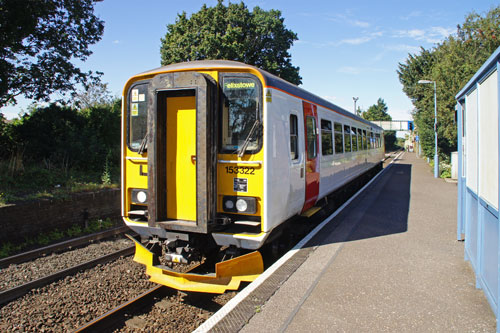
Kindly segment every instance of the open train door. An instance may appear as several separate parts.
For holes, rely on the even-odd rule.
[[[320,176],[319,171],[318,146],[318,128],[317,106],[304,101],[303,103],[304,121],[306,154],[305,179],[306,184],[305,193],[305,200],[302,212],[304,212],[313,207],[317,200],[319,193],[319,180]]]
[[[214,221],[216,208],[216,162],[217,152],[216,135],[217,131],[216,112],[216,83],[210,76],[195,72],[180,72],[157,75],[153,78],[148,89],[150,104],[148,108],[148,189],[150,194],[148,204],[148,226],[153,227],[161,227],[170,230],[204,233],[208,233],[210,221]]]

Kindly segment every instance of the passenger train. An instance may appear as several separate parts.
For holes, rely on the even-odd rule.
[[[384,155],[383,129],[331,103],[259,68],[238,62],[213,60],[188,62],[169,65],[133,76],[124,86],[122,113],[122,214],[125,223],[149,243],[136,242],[135,261],[145,264],[152,281],[182,290],[221,293],[228,289],[237,289],[241,281],[253,281],[263,270],[262,258],[258,250],[282,230],[282,226],[298,215],[310,215],[315,212],[319,201],[357,177],[380,165]],[[193,271],[182,273],[173,269],[171,265],[205,261],[222,253],[225,260],[215,263],[215,273]]]

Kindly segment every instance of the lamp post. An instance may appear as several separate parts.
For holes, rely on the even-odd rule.
[[[427,80],[419,80],[418,83],[421,84],[431,84],[431,82],[434,86],[434,123],[435,141],[435,145],[434,166],[434,177],[437,178],[439,177],[439,161],[437,143],[438,138],[437,133],[437,108],[436,87],[436,83],[435,81]]]
[[[353,97],[354,105],[354,114],[358,115],[359,117],[359,115],[356,109],[356,103],[359,98],[360,97]]]

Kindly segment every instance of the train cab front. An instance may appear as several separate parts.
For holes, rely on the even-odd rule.
[[[267,238],[262,226],[264,172],[263,167],[262,102],[262,82],[254,73],[231,70],[183,69],[167,66],[162,70],[137,76],[129,80],[124,91],[123,115],[122,212],[125,223],[145,240],[146,244],[137,241],[134,260],[145,265],[152,281],[181,290],[221,293],[229,289],[237,289],[241,281],[252,281],[264,270],[260,253],[248,251],[258,249]]]

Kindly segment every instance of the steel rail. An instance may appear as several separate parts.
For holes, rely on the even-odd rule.
[[[12,264],[17,264],[38,258],[44,255],[60,251],[69,248],[77,248],[88,244],[89,242],[101,240],[107,238],[126,232],[129,228],[126,226],[122,226],[104,231],[83,236],[51,245],[7,257],[0,260],[0,268],[6,267]]]
[[[0,306],[22,296],[27,293],[32,289],[39,288],[64,277],[75,274],[80,271],[88,269],[100,264],[104,264],[117,259],[122,256],[128,256],[133,254],[135,249],[135,245],[86,262],[55,273],[26,283],[22,285],[0,292]]]
[[[135,312],[140,309],[144,308],[151,304],[156,297],[163,297],[168,295],[172,295],[174,291],[162,285],[158,285],[140,295],[135,298],[124,303],[93,320],[78,328],[75,332],[99,332],[108,331],[113,328],[119,323],[123,322],[127,314]]]

